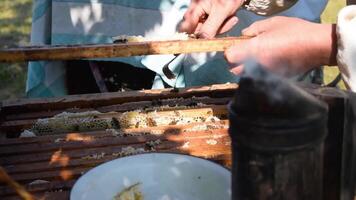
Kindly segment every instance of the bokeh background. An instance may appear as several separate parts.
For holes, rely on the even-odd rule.
[[[29,44],[31,28],[32,4],[32,0],[0,0],[0,48],[6,48]],[[6,99],[12,99],[25,97],[25,88],[27,68],[27,63],[15,63],[17,64],[0,63],[0,101]],[[335,23],[338,11],[345,5],[345,0],[329,0],[329,3],[322,16],[322,23]],[[325,67],[324,72],[324,82],[327,83],[331,81],[338,73],[337,67]],[[343,88],[342,83],[339,87]]]

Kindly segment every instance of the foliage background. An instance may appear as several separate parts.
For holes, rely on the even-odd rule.
[[[30,35],[31,27],[32,4],[32,0],[0,0],[0,48],[15,47],[13,46],[28,44]],[[27,68],[27,64],[25,63],[7,64],[9,63],[0,63],[0,100],[14,98],[24,97]]]
[[[0,48],[5,48],[28,44],[29,42],[31,28],[32,0],[0,0]],[[0,100],[25,97],[25,88],[27,68],[27,63],[15,63],[17,64],[0,63]],[[344,0],[329,0],[329,3],[322,16],[323,23],[332,23],[336,22],[336,17],[338,10],[345,6]],[[325,67],[325,82],[328,83],[337,75],[338,71],[336,67]]]

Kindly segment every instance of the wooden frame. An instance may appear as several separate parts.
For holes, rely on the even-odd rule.
[[[160,152],[186,153],[212,160],[227,166],[231,165],[230,139],[227,133],[228,122],[225,117],[222,121],[197,123],[186,125],[171,125],[159,127],[134,128],[122,130],[126,137],[122,137],[107,131],[100,130],[96,131],[64,133],[33,138],[10,138],[0,141],[0,162],[11,176],[35,196],[47,199],[64,199],[69,197],[70,189],[81,174],[93,167],[122,155],[121,151],[129,146],[135,149],[154,150]],[[226,84],[182,89],[178,91],[171,89],[83,95],[77,95],[60,98],[36,99],[28,99],[3,102],[0,113],[1,118],[0,129],[9,136],[13,136],[24,127],[16,126],[6,129],[9,124],[33,123],[34,119],[49,117],[64,111],[76,111],[97,110],[103,112],[113,111],[122,112],[143,108],[149,109],[153,106],[171,106],[171,110],[187,109],[183,106],[206,108],[218,107],[226,105],[238,87],[236,84]],[[348,130],[355,130],[354,122],[347,121],[345,117],[349,108],[347,103],[350,97],[355,95],[333,88],[322,88],[318,86],[303,85],[303,88],[329,105],[329,111],[328,136],[324,144],[324,199],[348,199],[352,193],[350,188],[354,187],[351,179],[344,179],[355,173],[353,168],[348,168],[350,160],[344,159],[354,156],[355,144],[349,142],[347,146],[344,146],[345,142],[354,137],[354,133]],[[5,199],[14,199],[16,195],[13,190],[4,185],[0,185],[0,198]],[[153,142],[160,140],[153,148],[147,144]],[[210,129],[200,129],[196,127],[210,127]],[[346,188],[349,193],[342,193]],[[353,117],[354,112],[350,112]],[[146,133],[140,135],[136,133]],[[35,182],[35,180],[45,180]]]

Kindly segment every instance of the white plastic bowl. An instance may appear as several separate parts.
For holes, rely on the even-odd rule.
[[[112,200],[114,196],[125,188],[139,182],[141,183],[140,190],[143,194],[145,200],[227,200],[231,199],[231,175],[230,171],[223,167],[210,161],[195,157],[180,154],[158,153],[148,153],[121,158],[105,163],[89,171],[78,180],[71,191],[70,200],[99,200]]]

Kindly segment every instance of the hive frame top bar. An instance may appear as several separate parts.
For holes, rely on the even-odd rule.
[[[125,57],[146,55],[169,54],[176,54],[200,52],[210,52],[223,51],[233,45],[243,40],[249,39],[251,37],[223,37],[225,38],[203,39],[175,40],[169,41],[132,42],[128,43],[102,44],[92,44],[70,45],[40,46],[32,46],[7,49],[0,49],[0,62],[18,62],[29,61],[52,60],[74,60],[96,58],[106,58]]]

